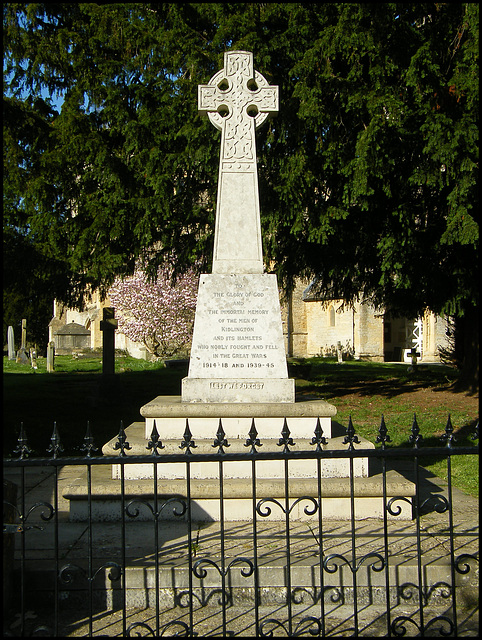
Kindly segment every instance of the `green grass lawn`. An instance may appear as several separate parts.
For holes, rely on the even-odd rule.
[[[65,452],[71,455],[79,453],[89,420],[96,444],[99,448],[118,433],[121,419],[125,428],[134,421],[141,421],[140,408],[158,395],[180,395],[181,380],[187,373],[187,368],[175,369],[166,368],[162,363],[151,363],[129,357],[116,357],[115,369],[117,375],[113,381],[105,381],[102,375],[102,366],[100,358],[89,357],[74,359],[70,356],[55,356],[55,373],[46,374],[46,359],[38,360],[38,370],[33,370],[30,365],[23,365],[4,359],[4,453],[11,452],[16,445],[21,421],[26,431],[30,447],[35,451],[35,455],[43,455],[49,444],[55,420]]]
[[[159,395],[180,395],[181,381],[187,374],[187,363],[175,368],[166,368],[161,362],[151,363],[120,355],[116,358],[116,375],[114,381],[108,382],[103,380],[100,357],[86,357],[56,356],[54,373],[46,374],[46,359],[38,359],[38,370],[33,370],[30,365],[17,364],[4,357],[4,455],[9,455],[15,449],[22,421],[35,456],[44,456],[49,444],[55,420],[66,455],[78,455],[89,421],[96,445],[100,448],[118,433],[121,419],[125,428],[134,421],[141,421],[140,407]],[[289,376],[296,378],[297,398],[323,398],[337,407],[336,422],[346,429],[350,415],[357,434],[375,443],[383,413],[391,440],[390,446],[409,446],[410,431],[415,413],[423,439],[421,447],[439,444],[450,413],[456,439],[455,445],[476,445],[470,438],[478,418],[478,405],[475,399],[452,391],[449,386],[456,378],[456,372],[447,366],[430,366],[409,374],[407,366],[399,364],[348,361],[339,366],[334,359],[311,358],[302,360],[289,359]],[[478,495],[478,456],[452,456],[452,473],[454,485],[473,495]],[[423,458],[424,465],[441,477],[446,476],[447,461]]]

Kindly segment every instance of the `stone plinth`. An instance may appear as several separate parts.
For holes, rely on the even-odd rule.
[[[331,459],[327,457],[320,461],[321,478],[348,478],[350,474],[348,458]],[[299,479],[314,479],[317,475],[317,461],[313,459],[298,459],[294,457],[289,462],[289,477],[294,480]],[[131,447],[129,455],[148,455],[143,423],[139,422],[131,425],[126,431],[127,439]],[[282,480],[284,476],[284,460],[261,460],[256,463],[256,479]],[[252,475],[251,458],[243,461],[226,461],[224,465],[223,478],[251,479]],[[219,479],[219,467],[217,462],[199,462],[193,461],[190,465],[190,477],[194,479]],[[184,479],[186,474],[186,462],[164,463],[157,464],[158,475],[164,479]],[[125,479],[152,478],[154,473],[152,460],[143,464],[125,465],[124,475]],[[314,451],[314,446],[311,442],[313,435],[313,431],[310,436],[292,438],[294,443],[290,448],[293,452]],[[248,433],[245,438],[233,439],[227,438],[229,446],[225,448],[226,453],[247,455],[245,444]],[[163,446],[162,455],[179,455],[181,439],[168,439],[161,437]],[[368,477],[368,458],[358,457],[353,460],[353,477]],[[215,437],[214,432],[212,439],[199,439],[192,437],[196,445],[195,454],[213,454],[213,442]],[[279,438],[260,439],[259,452],[280,452]],[[323,448],[332,451],[347,450],[348,445],[343,443],[344,437],[330,438]],[[114,438],[103,447],[103,455],[117,456],[119,451],[115,448],[118,438]],[[361,437],[357,447],[365,449],[374,449],[374,444]],[[120,465],[112,465],[112,478],[120,478]],[[249,487],[250,483],[245,481],[245,486]]]
[[[188,403],[293,403],[295,399],[295,383],[288,376],[277,283],[275,274],[202,274],[200,279],[188,377],[182,381],[182,401]]]
[[[221,419],[227,439],[246,438],[254,418],[260,439],[279,438],[285,417],[292,435],[297,438],[312,438],[318,417],[325,437],[331,438],[331,420],[336,414],[336,408],[324,400],[311,400],[292,403],[255,403],[184,403],[181,396],[159,396],[142,407],[140,413],[145,419],[145,438],[150,438],[155,420],[157,429],[161,439],[182,439],[186,425],[186,418],[189,418],[189,426],[194,439],[214,439]]]

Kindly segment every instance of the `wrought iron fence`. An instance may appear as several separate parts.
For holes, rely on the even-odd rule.
[[[97,624],[105,611],[118,615],[109,635],[195,636],[213,634],[270,637],[274,635],[357,636],[370,628],[369,635],[430,635],[434,630],[444,636],[458,636],[465,588],[476,589],[478,531],[453,520],[456,507],[452,482],[452,457],[478,455],[478,446],[456,446],[450,416],[438,446],[424,446],[415,415],[406,447],[392,447],[383,416],[375,449],[362,448],[350,418],[342,450],[331,450],[318,422],[309,450],[297,451],[286,420],[275,450],[264,450],[253,421],[242,451],[231,451],[221,421],[210,453],[198,453],[188,423],[177,453],[166,453],[155,425],[147,445],[146,455],[132,455],[122,423],[116,442],[117,456],[98,456],[89,424],[78,457],[62,457],[63,450],[55,424],[47,458],[33,457],[22,425],[14,458],[4,458],[4,592],[4,604],[18,619],[6,629],[5,635],[64,635],[68,616],[84,614],[84,635],[106,635]],[[63,547],[62,535],[72,523],[62,511],[59,479],[64,469],[85,470],[86,519],[81,550]],[[383,513],[377,526],[357,519],[354,463],[361,456],[378,465],[382,486]],[[322,462],[339,458],[349,460],[349,519],[334,524],[325,518]],[[192,470],[195,463],[217,463],[219,522],[203,526],[193,519]],[[249,521],[232,524],[225,519],[225,464],[242,461],[251,464],[250,489],[251,513]],[[118,464],[120,521],[102,525],[92,516],[96,495],[95,469]],[[412,521],[398,521],[406,496],[387,494],[388,471],[402,460],[415,486]],[[289,467],[296,460],[316,461],[315,491],[305,495],[292,495]],[[283,495],[261,495],[264,486],[257,476],[257,466],[267,460],[281,461],[283,468]],[[421,458],[445,459],[447,480],[445,493],[424,493],[425,476]],[[136,496],[126,490],[128,465],[152,463],[152,492]],[[183,463],[185,471],[185,492],[169,494],[159,488],[164,464]],[[40,500],[31,487],[30,474],[36,469],[48,476],[52,493]],[[95,535],[108,525],[110,540],[101,548]],[[14,477],[18,491],[17,500],[5,482],[5,477]],[[436,515],[430,522],[439,527],[431,531],[423,519],[428,512]],[[134,597],[136,579],[141,581],[142,603]],[[48,617],[29,620],[32,607]],[[375,610],[378,633],[366,618]],[[274,526],[269,518],[276,509],[282,515]],[[302,505],[302,520],[294,520],[293,513]],[[168,542],[166,534],[176,530],[178,537]],[[137,543],[141,554],[127,553]],[[208,608],[213,617],[199,617]],[[478,439],[478,423],[471,439]]]

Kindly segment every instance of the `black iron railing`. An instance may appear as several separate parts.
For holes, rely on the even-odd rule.
[[[55,424],[47,458],[32,457],[23,426],[13,458],[4,459],[4,540],[7,553],[6,635],[64,635],[74,612],[79,620],[84,615],[84,635],[119,635],[188,636],[213,634],[269,637],[276,635],[300,636],[360,635],[376,622],[379,627],[372,635],[430,635],[434,629],[444,636],[457,637],[466,607],[459,602],[460,593],[466,601],[465,587],[476,590],[478,532],[453,513],[457,510],[452,483],[452,457],[478,455],[478,446],[456,446],[450,416],[439,446],[424,446],[415,416],[407,447],[392,447],[383,416],[375,449],[361,448],[350,417],[342,450],[331,450],[318,421],[309,450],[297,450],[286,421],[277,443],[279,450],[264,450],[253,421],[242,451],[231,450],[221,421],[210,453],[198,453],[188,423],[177,453],[167,453],[155,425],[143,456],[132,454],[122,422],[116,444],[118,456],[98,456],[89,424],[81,449],[83,456],[65,457]],[[81,548],[66,548],[60,538],[74,524],[68,520],[59,479],[66,469],[84,470],[86,515]],[[382,515],[377,526],[360,521],[356,515],[357,494],[354,462],[362,457],[377,465],[382,484]],[[349,518],[342,523],[329,521],[324,514],[326,491],[322,470],[323,460],[349,459]],[[192,515],[198,497],[193,495],[193,464],[217,463],[219,518],[212,525],[199,524]],[[237,498],[224,495],[229,484],[225,473],[227,463],[243,461],[251,464],[249,520],[232,524],[225,516],[226,502]],[[109,526],[107,547],[98,549],[99,517],[92,514],[99,497],[96,469],[118,464],[118,487],[114,496],[101,496],[103,500],[117,500],[121,517]],[[293,494],[290,464],[296,460],[316,460],[315,488],[305,495]],[[443,492],[429,492],[421,457],[447,460],[447,484]],[[282,494],[262,495],[265,485],[257,473],[260,463],[271,460],[282,461]],[[389,495],[387,479],[391,468],[402,462],[415,486],[414,496]],[[152,463],[151,489],[137,494],[124,474],[128,465]],[[184,464],[185,491],[166,494],[162,466],[173,463]],[[105,612],[118,615],[110,633],[97,626]],[[410,522],[399,520],[403,504],[409,502],[414,512]],[[31,474],[40,469],[46,478],[32,489]],[[6,490],[5,478],[14,479],[18,497]],[[142,550],[136,556],[129,552],[134,542]],[[136,570],[143,579],[140,588],[133,578]],[[166,534],[175,530],[178,538],[168,541]],[[301,520],[292,514],[302,505]],[[34,607],[38,620],[28,618]],[[275,525],[270,518],[276,510],[278,517]],[[42,497],[41,482],[49,488]],[[478,424],[471,439],[478,439]],[[208,608],[212,617],[201,616]],[[372,608],[376,619],[368,620]],[[430,525],[424,518],[431,513]]]

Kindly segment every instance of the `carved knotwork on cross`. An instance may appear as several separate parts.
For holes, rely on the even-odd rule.
[[[253,54],[248,52],[232,51],[224,54],[224,68],[214,75],[208,84],[198,86],[198,107],[201,113],[207,114],[211,122],[217,129],[226,131],[225,137],[226,145],[223,157],[247,160],[254,160],[254,129],[260,127],[270,115],[278,113],[278,86],[269,86],[265,78],[258,72],[253,70]]]
[[[213,267],[213,273],[258,273],[263,271],[255,140],[255,130],[263,124],[268,116],[278,113],[278,86],[269,86],[265,78],[254,69],[252,52],[232,51],[224,54],[224,68],[214,75],[207,85],[198,85],[198,107],[201,113],[207,114],[212,124],[221,131],[221,143]]]

